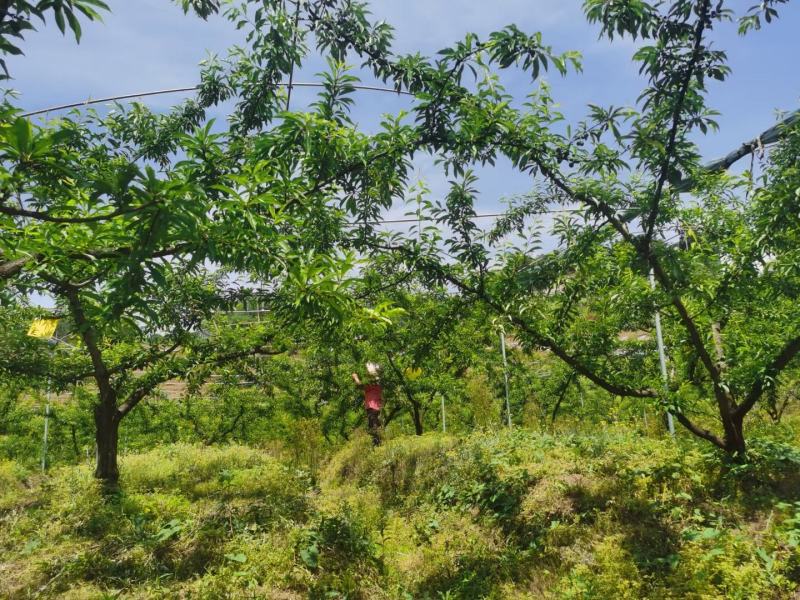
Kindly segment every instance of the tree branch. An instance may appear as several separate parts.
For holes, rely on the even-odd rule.
[[[0,280],[11,278],[18,274],[34,257],[27,256],[29,257],[24,257],[7,261],[0,263]]]
[[[724,441],[711,432],[696,425],[686,417],[686,415],[681,412],[675,412],[674,415],[677,420],[687,429],[695,435],[710,442],[716,446],[722,449],[726,448]]]
[[[553,425],[561,405],[562,404],[570,385],[572,381],[575,377],[576,373],[575,371],[571,371],[569,375],[563,383],[560,390],[558,397],[552,412],[551,419],[551,425]]]
[[[180,340],[175,342],[170,346],[162,350],[153,353],[146,357],[134,358],[119,363],[109,368],[108,373],[112,376],[123,372],[127,370],[132,370],[141,369],[153,363],[166,357],[176,351],[180,346],[182,342]],[[92,372],[84,372],[73,376],[65,381],[72,383],[79,381],[92,375]]]
[[[91,249],[84,251],[75,251],[67,254],[67,258],[74,260],[91,260],[115,258],[119,258],[131,255],[136,250],[131,247],[119,247],[121,248]],[[0,262],[0,280],[7,279],[15,276],[31,263],[35,264],[45,257],[40,254]],[[189,243],[182,243],[147,254],[147,258],[151,259],[168,257],[190,249],[193,245]]]
[[[655,398],[659,396],[657,391],[649,388],[637,389],[613,383],[599,375],[582,363],[580,359],[571,355],[554,340],[541,334],[530,327],[525,320],[509,311],[488,296],[485,289],[479,289],[469,285],[449,272],[438,263],[429,262],[427,267],[435,271],[448,282],[478,298],[500,315],[508,316],[514,325],[518,327],[530,336],[536,344],[548,349],[560,359],[571,367],[578,373],[612,394],[629,397],[650,398]],[[406,248],[373,244],[375,248],[408,254]]]
[[[134,213],[156,205],[158,201],[152,201],[143,205],[135,207],[121,208],[108,214],[83,217],[56,217],[46,212],[36,211],[4,205],[0,203],[0,213],[5,215],[29,218],[40,221],[64,224],[72,224],[91,223],[109,220],[122,215]]]
[[[777,376],[790,362],[800,351],[800,337],[795,337],[787,342],[780,352],[766,368],[763,373],[754,383],[750,391],[741,405],[735,410],[734,415],[738,418],[743,418],[753,407],[762,395],[765,390],[768,380]]]
[[[180,365],[176,364],[170,365],[159,373],[152,372],[137,379],[145,382],[129,393],[124,403],[119,406],[118,411],[121,418],[126,415],[161,383],[179,375],[188,369],[203,365],[211,365],[218,366],[236,360],[257,355],[277,355],[283,353],[283,351],[270,350],[260,345],[254,348],[211,357],[207,359],[194,360],[186,359]]]
[[[99,389],[101,399],[103,403],[116,404],[116,393],[110,382],[110,374],[100,351],[95,329],[87,317],[80,300],[77,289],[72,285],[50,279],[56,285],[56,290],[61,292],[67,299],[74,321],[90,356],[94,370],[93,374]]]
[[[603,214],[622,237],[626,241],[632,245],[639,255],[643,259],[650,265],[656,278],[667,293],[681,320],[700,359],[715,385],[715,390],[721,393],[719,372],[704,343],[697,326],[658,259],[650,250],[648,244],[633,236],[623,221],[618,218],[613,208],[605,202],[578,193],[561,178],[538,159],[534,158],[534,162],[545,176],[564,193],[576,202],[587,205]]]
[[[241,405],[236,416],[232,421],[229,427],[222,429],[218,429],[210,438],[205,441],[206,445],[211,445],[219,441],[223,440],[234,431],[239,422],[246,412],[244,405]]]
[[[664,188],[669,176],[669,170],[672,163],[677,140],[677,136],[681,123],[681,113],[697,66],[701,56],[702,41],[706,26],[710,4],[710,0],[703,0],[694,35],[694,43],[691,57],[678,93],[672,115],[672,123],[660,175],[654,193],[651,208],[645,225],[645,243],[649,245],[654,229]]]

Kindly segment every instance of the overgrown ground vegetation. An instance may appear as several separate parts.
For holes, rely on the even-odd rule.
[[[122,457],[121,491],[108,500],[87,464],[57,467],[46,477],[8,461],[0,463],[0,597],[130,598],[186,597],[345,598],[794,598],[800,585],[800,450],[795,419],[765,437],[755,435],[749,464],[722,463],[717,452],[693,440],[650,436],[619,425],[600,432],[552,435],[527,431],[477,432],[468,436],[399,436],[374,449],[366,436],[356,436],[315,470],[265,451],[243,446],[166,445]]]

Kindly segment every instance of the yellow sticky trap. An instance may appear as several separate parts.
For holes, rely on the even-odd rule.
[[[422,374],[421,368],[408,367],[404,371],[405,376],[408,380],[413,381],[419,379]]]
[[[58,319],[36,319],[31,324],[27,333],[28,336],[39,338],[51,338],[55,333],[58,323]]]

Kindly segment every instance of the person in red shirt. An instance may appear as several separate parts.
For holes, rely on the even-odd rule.
[[[353,372],[351,376],[354,382],[363,389],[364,395],[364,406],[367,413],[369,431],[375,446],[380,445],[381,441],[380,434],[380,412],[383,404],[382,393],[382,386],[380,382],[380,366],[374,363],[367,363],[366,366],[368,376],[363,384],[357,373]]]

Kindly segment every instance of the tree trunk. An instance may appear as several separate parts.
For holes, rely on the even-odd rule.
[[[101,480],[107,487],[115,487],[119,478],[119,471],[117,462],[118,448],[118,436],[121,417],[115,406],[104,403],[100,403],[95,408],[96,468],[94,474],[96,478]]]
[[[725,433],[725,451],[730,454],[738,456],[738,458],[743,459],[746,452],[746,445],[743,430],[743,417],[739,417],[732,415],[727,419],[722,420]]]
[[[395,363],[390,353],[387,353],[386,356],[389,364],[396,375],[411,407],[412,417],[415,429],[415,434],[419,436],[423,435],[423,428],[420,404],[416,399],[412,390],[402,372]]]
[[[415,430],[415,434],[419,436],[423,435],[423,426],[419,403],[413,402],[411,403],[412,413],[412,417],[414,424]]]
[[[565,397],[571,383],[576,374],[576,371],[572,370],[569,375],[562,385],[555,405],[552,412],[551,421],[551,425],[555,424],[554,423],[561,405]]]
[[[75,456],[75,461],[79,462],[81,457],[80,454],[79,443],[78,445],[76,427],[74,423],[70,423],[71,433],[71,438],[73,447],[73,451]]]

